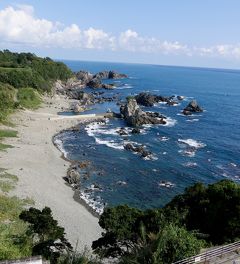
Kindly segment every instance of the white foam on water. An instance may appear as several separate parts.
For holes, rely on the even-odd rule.
[[[101,145],[105,145],[111,148],[117,149],[119,150],[123,150],[124,148],[122,144],[118,143],[113,140],[103,140],[96,137],[94,137],[97,144]]]
[[[191,149],[187,149],[185,150],[179,150],[178,152],[184,155],[184,156],[193,157],[195,156],[196,151]]]
[[[163,136],[159,138],[161,142],[162,140],[164,142],[169,140],[171,138],[165,137],[167,136]]]
[[[133,87],[133,86],[129,84],[125,84],[122,86],[120,86],[115,89],[117,90],[128,89],[132,89]]]
[[[55,140],[54,138],[54,142],[59,150],[62,152],[64,157],[67,158],[68,152],[64,149],[63,144],[63,143],[60,139],[56,138]]]
[[[186,122],[198,122],[200,120],[198,119],[190,119],[186,120]]]
[[[196,149],[203,148],[207,145],[199,141],[197,141],[193,139],[178,139],[178,142],[185,144]]]
[[[164,120],[166,121],[166,125],[165,123],[164,126],[171,127],[175,126],[177,122],[178,121],[169,117],[168,117]]]
[[[149,161],[154,161],[158,160],[158,157],[157,157],[153,154],[149,155],[148,156],[143,158],[144,160]]]
[[[80,194],[79,195],[82,200],[95,212],[99,215],[101,215],[102,214],[104,210],[104,206],[101,200],[99,199],[96,200],[96,199],[92,197],[91,192],[90,193],[86,192],[80,192]]]
[[[187,162],[183,164],[185,167],[197,167],[198,166],[196,162]]]

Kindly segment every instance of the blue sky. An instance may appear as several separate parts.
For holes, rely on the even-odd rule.
[[[45,0],[18,0],[12,1],[0,0],[0,48],[21,51],[31,51],[42,56],[49,56],[55,58],[102,61],[111,61],[191,66],[196,66],[230,68],[240,68],[240,0],[234,0],[124,0],[120,1],[104,0],[71,0],[67,1]]]

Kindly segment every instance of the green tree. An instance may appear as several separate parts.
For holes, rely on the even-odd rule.
[[[128,264],[132,263],[137,264],[170,264],[176,261],[198,254],[200,250],[204,245],[203,241],[197,239],[193,234],[189,232],[186,229],[170,224],[163,227],[162,229],[157,235],[151,234],[148,235],[149,238],[146,243],[138,244],[129,255],[125,256],[120,260],[120,264]]]
[[[205,187],[202,183],[198,183],[191,187],[187,188],[184,193],[175,197],[164,209],[167,212],[174,210],[177,211],[181,219],[182,224],[185,224],[188,230],[197,230],[204,235],[205,238],[210,242],[214,244],[221,244],[234,241],[240,238],[240,185],[230,180],[223,180]]]
[[[141,211],[137,209],[128,207],[127,205],[123,205],[112,208],[107,208],[101,216],[99,221],[99,225],[106,231],[102,235],[102,237],[92,243],[92,249],[98,254],[102,257],[116,257],[122,255],[126,252],[130,251],[138,239],[138,230],[137,222],[138,218],[142,215]]]
[[[52,217],[51,208],[45,207],[42,211],[34,208],[31,208],[22,212],[19,217],[22,220],[29,223],[28,235],[32,236],[33,240],[33,244],[32,255],[43,255],[46,259],[50,259],[52,263],[56,263],[57,259],[59,258],[61,253],[66,252],[64,251],[72,250],[72,247],[65,237],[64,228],[58,226],[58,222]]]

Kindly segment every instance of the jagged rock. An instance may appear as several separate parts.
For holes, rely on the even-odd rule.
[[[166,97],[159,95],[154,95],[149,93],[143,92],[135,96],[135,98],[138,104],[149,107],[151,107],[156,103],[161,102],[165,102],[171,104],[172,101],[174,97]]]
[[[97,88],[104,88],[102,87],[103,85],[101,81],[101,79],[97,78],[93,78],[95,79],[90,80],[87,84],[88,87],[96,89]]]
[[[133,134],[139,134],[140,133],[140,129],[138,128],[133,128],[131,132]]]
[[[118,73],[114,71],[109,71],[108,78],[109,79],[121,79],[129,77],[125,74]]]
[[[143,146],[136,146],[136,147],[130,143],[126,143],[128,144],[124,145],[124,149],[140,154],[142,158],[143,157],[144,158],[150,156],[152,153],[149,151],[145,150]]]
[[[182,100],[186,97],[182,96],[179,96],[178,94],[177,98],[180,102]]]
[[[156,96],[148,93],[141,93],[136,96],[135,97],[136,100],[138,104],[151,107],[152,106],[157,102],[156,100]]]
[[[101,72],[100,72],[94,75],[93,78],[106,79],[119,79],[125,78],[129,77],[125,74],[118,73],[115,71],[103,71]]]
[[[166,124],[165,117],[158,113],[146,112],[142,111],[134,98],[130,98],[124,106],[123,104],[120,108],[120,112],[122,116],[126,121],[128,125],[136,127],[145,124]]]
[[[79,103],[76,103],[72,108],[72,109],[75,113],[79,113],[85,111],[85,107],[84,109]]]
[[[67,176],[66,178],[69,184],[79,184],[80,182],[80,174],[77,169],[76,167],[70,167],[67,172]]]
[[[114,89],[115,87],[115,85],[113,84],[102,84],[102,88],[107,89]]]
[[[94,75],[94,78],[107,79],[109,78],[109,71],[103,71],[101,72],[100,72]]]
[[[122,136],[128,135],[127,131],[123,128],[122,128],[118,130],[117,133]]]
[[[82,93],[79,93],[79,97],[78,98],[80,101],[82,105],[90,105],[95,103],[95,99],[93,95],[94,94],[84,92],[80,92]]]
[[[183,113],[185,115],[191,115],[192,113],[196,113],[203,112],[203,109],[198,105],[196,100],[194,100],[190,102],[187,106],[187,107],[184,108]]]
[[[80,71],[76,73],[76,75],[77,79],[81,81],[83,85],[84,83],[85,85],[93,79],[93,75],[89,72],[85,71]]]

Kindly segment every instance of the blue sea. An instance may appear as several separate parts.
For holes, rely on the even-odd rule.
[[[142,126],[140,134],[135,135],[130,133],[126,136],[121,136],[115,131],[124,126],[130,131],[123,120],[115,119],[110,119],[102,123],[96,122],[81,126],[79,131],[66,131],[56,136],[68,159],[91,162],[90,177],[81,183],[82,198],[92,207],[101,212],[103,206],[112,206],[124,204],[143,209],[162,207],[176,195],[183,192],[185,188],[197,182],[211,183],[224,179],[229,179],[240,182],[240,71],[232,70],[149,65],[96,62],[64,61],[73,71],[85,70],[95,73],[105,70],[114,70],[118,72],[127,74],[130,78],[118,80],[112,80],[118,88],[111,90],[103,90],[105,97],[116,95],[121,100],[130,95],[135,95],[143,91],[165,96],[178,95],[184,96],[185,99],[176,106],[168,106],[164,104],[157,104],[153,107],[142,107],[143,110],[159,112],[168,117],[167,125]],[[124,144],[131,142],[138,145],[144,145],[146,149],[152,152],[151,158],[145,159],[123,148]],[[191,116],[184,116],[180,113],[184,107],[194,98],[205,111]],[[114,102],[95,105],[88,113],[102,113],[109,109],[119,113],[119,106]],[[164,186],[164,182],[170,182],[171,186]]]

